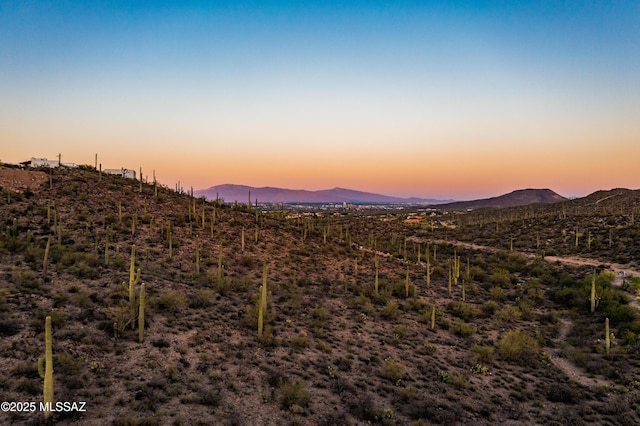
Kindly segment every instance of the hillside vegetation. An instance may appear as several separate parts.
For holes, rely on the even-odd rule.
[[[409,425],[444,424],[640,424],[640,340],[640,321],[634,303],[640,280],[606,269],[614,263],[636,271],[639,248],[636,190],[553,204],[426,216],[420,224],[404,224],[405,214],[366,215],[356,212],[305,214],[282,211],[264,213],[249,205],[209,202],[157,185],[100,174],[91,167],[65,170],[41,170],[34,184],[3,186],[0,201],[0,400],[43,402],[43,380],[38,367],[45,362],[45,318],[50,317],[51,329],[54,401],[87,401],[85,412],[2,412],[2,424],[171,425],[228,424]],[[579,266],[544,259],[548,255],[577,257],[592,261]],[[611,335],[604,332],[607,318]]]

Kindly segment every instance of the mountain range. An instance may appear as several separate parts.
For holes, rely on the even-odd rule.
[[[550,203],[567,200],[550,189],[526,189],[518,190],[500,196],[469,201],[462,201],[427,199],[415,197],[403,198],[342,188],[337,188],[316,191],[287,189],[271,187],[253,187],[244,185],[224,184],[202,190],[198,190],[193,193],[199,197],[203,196],[209,200],[213,200],[217,197],[229,202],[237,201],[243,203],[251,199],[252,204],[257,198],[258,202],[279,203],[369,203],[379,204],[390,203],[423,204],[433,205],[439,209],[458,210],[475,209],[489,207],[506,207],[519,206],[537,203]]]
[[[209,200],[214,200],[218,197],[230,202],[237,201],[245,204],[251,197],[252,204],[257,198],[258,202],[279,203],[369,203],[405,203],[436,204],[453,201],[449,200],[426,199],[414,197],[404,198],[384,195],[342,188],[313,191],[305,190],[298,190],[270,187],[254,187],[242,185],[224,184],[207,189],[194,191],[194,195],[199,197],[203,196]]]

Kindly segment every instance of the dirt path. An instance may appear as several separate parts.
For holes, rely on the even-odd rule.
[[[593,259],[577,257],[549,256],[543,258],[548,262],[558,262],[570,265],[579,266],[589,266],[598,267],[604,264],[617,275],[612,284],[621,287],[626,277],[640,276],[640,270],[634,269],[626,265],[614,263],[609,263]],[[482,251],[495,252],[500,251],[493,247],[480,245],[476,244],[456,241],[434,240],[411,237],[406,240],[420,243],[425,242],[436,244],[452,244],[470,249]],[[517,252],[529,258],[533,258],[537,256],[536,254],[523,252]],[[637,307],[639,307],[637,299],[632,302]]]
[[[603,378],[591,376],[586,373],[580,368],[576,366],[566,359],[561,357],[560,353],[562,349],[562,344],[565,340],[571,328],[571,322],[564,318],[560,318],[560,332],[558,336],[555,340],[559,343],[559,347],[548,351],[549,358],[556,367],[567,375],[570,379],[583,386],[588,387],[616,387],[615,383],[609,381]]]

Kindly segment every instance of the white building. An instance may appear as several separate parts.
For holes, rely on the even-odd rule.
[[[30,165],[32,167],[42,167],[40,166],[48,167],[58,167],[60,166],[65,167],[69,167],[74,168],[78,165],[74,163],[67,163],[63,162],[61,163],[57,160],[49,160],[46,158],[38,158],[32,157]]]
[[[120,168],[122,169],[105,169],[103,172],[107,174],[117,175],[126,178],[136,179],[136,172],[137,171],[124,168]]]

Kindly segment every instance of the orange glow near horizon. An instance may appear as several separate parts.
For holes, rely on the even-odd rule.
[[[142,167],[144,175],[151,179],[154,170],[159,181],[172,189],[179,180],[184,188],[205,189],[215,185],[230,183],[259,187],[264,186],[313,190],[341,187],[390,195],[466,199],[496,196],[516,189],[531,188],[549,188],[565,196],[582,196],[600,189],[619,187],[638,188],[636,159],[640,157],[640,147],[633,145],[619,145],[582,147],[560,145],[538,149],[531,146],[486,145],[459,150],[454,146],[438,145],[434,150],[427,146],[405,145],[388,148],[377,146],[373,149],[339,151],[329,151],[317,146],[307,149],[300,147],[289,152],[261,147],[243,151],[230,147],[199,152],[200,145],[176,143],[169,148],[164,144],[152,148],[146,143],[129,141],[125,143],[109,145],[114,149],[106,153],[98,152],[98,161],[105,168],[131,168],[137,171]],[[26,160],[33,156],[45,156],[52,159],[61,151],[64,161],[93,165],[95,152],[89,147],[78,148],[72,143],[53,151],[49,148],[44,152],[34,144],[25,143],[5,150],[3,161],[17,162]]]

